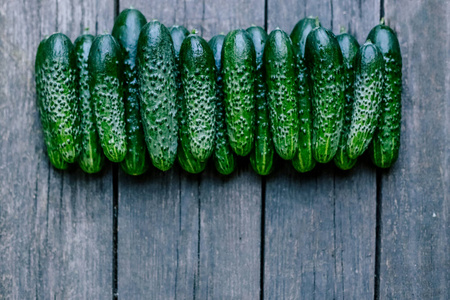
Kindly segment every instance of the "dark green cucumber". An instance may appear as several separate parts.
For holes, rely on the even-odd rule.
[[[170,28],[170,33],[172,38],[175,54],[176,60],[178,63],[181,47],[181,46],[184,40],[189,34],[189,31],[183,26],[175,25]]]
[[[241,29],[230,31],[225,38],[222,53],[223,89],[225,96],[225,106],[227,131],[231,148],[237,155],[244,156],[248,155],[251,151],[253,147],[254,136],[255,110],[255,89],[254,85],[256,76],[255,74],[256,66],[256,56],[253,44],[251,38],[245,30]]]
[[[181,81],[181,66],[180,62],[179,57],[180,52],[182,43],[187,36],[189,35],[189,31],[185,27],[176,25],[172,27],[171,26],[170,31],[173,43],[174,49],[175,58],[177,67],[176,72],[177,98],[178,122],[180,128],[181,105],[184,101],[184,94]]]
[[[52,136],[53,144],[59,151],[62,157],[66,162],[71,163],[75,162],[79,154],[81,146],[79,127],[80,123],[79,110],[79,104],[76,86],[76,58],[73,44],[68,37],[61,33],[55,33],[46,39],[40,51],[41,53],[36,62],[36,72],[40,82],[39,87],[42,91],[42,106],[49,132]]]
[[[368,147],[372,138],[378,121],[382,90],[382,85],[384,64],[383,57],[377,46],[368,41],[360,48],[356,58],[355,78],[354,87],[354,99],[351,125],[349,131],[347,145],[347,152],[350,158],[354,159],[361,155]]]
[[[295,64],[295,59],[291,41],[288,35],[283,31],[277,28],[270,33],[265,46],[263,58],[266,78],[270,116],[270,123],[275,149],[279,156],[286,160],[292,159],[296,153],[298,148],[299,122],[299,111],[298,94]]]
[[[256,58],[256,79],[255,83],[256,105],[256,117],[255,134],[254,147],[250,157],[250,162],[253,169],[258,175],[267,175],[272,172],[274,165],[274,147],[270,124],[269,108],[267,96],[267,87],[265,81],[265,71],[263,61],[263,55],[264,49],[268,36],[266,32],[263,28],[256,26],[252,26],[246,30],[251,37],[255,48]]]
[[[172,39],[169,30],[157,20],[153,20],[146,24],[142,29],[139,37],[137,54],[140,92],[140,99],[141,115],[147,146],[153,165],[160,170],[165,171],[171,168],[175,160],[177,153],[178,138],[177,107],[176,63]]]
[[[344,90],[342,72],[343,59],[339,44],[333,33],[322,27],[317,27],[311,31],[306,40],[305,53],[305,58],[311,78],[312,112],[313,112],[313,151],[314,159],[321,163],[327,163],[333,158],[338,148],[343,123],[344,103]]]
[[[44,70],[43,69],[43,65],[45,62],[45,45],[46,39],[44,39],[39,44],[36,56],[35,67],[35,75],[36,87],[37,101],[43,133],[45,143],[49,159],[51,163],[55,168],[63,170],[68,168],[69,164],[64,160],[58,148],[56,141],[53,137],[52,131],[47,118],[47,113],[44,104],[46,101],[45,78]]]
[[[236,160],[235,155],[231,148],[228,138],[227,133],[225,118],[224,98],[223,87],[221,53],[225,36],[223,35],[215,35],[208,43],[213,52],[216,68],[216,125],[215,147],[213,155],[216,170],[223,175],[229,175],[236,169]]]
[[[195,158],[192,154],[189,148],[189,143],[187,134],[185,134],[187,131],[186,125],[181,124],[180,135],[180,143],[178,147],[177,159],[182,169],[189,173],[196,174],[201,172],[206,168],[207,161],[200,161]]]
[[[184,102],[182,105],[186,119],[187,135],[190,151],[194,157],[200,161],[206,161],[211,155],[214,149],[216,105],[215,96],[215,65],[213,53],[207,42],[201,37],[195,34],[191,34],[183,41],[180,52],[181,72],[181,76],[184,93]]]
[[[120,162],[124,159],[127,152],[126,130],[125,125],[122,81],[123,79],[123,70],[121,50],[119,45],[113,36],[109,34],[104,34],[96,37],[91,47],[88,61],[90,78],[90,90],[95,112],[97,130],[100,138],[100,142],[106,157],[113,162]]]
[[[182,44],[184,40],[189,34],[188,30],[182,26],[173,26],[170,31],[173,43],[176,63],[177,66],[176,71],[177,97],[178,119],[179,133],[179,140],[177,154],[177,158],[180,165],[186,172],[197,174],[204,170],[206,166],[206,162],[202,162],[196,159],[191,153],[189,145],[187,124],[185,114],[182,105],[184,102],[184,93],[181,78],[181,66],[179,56]]]
[[[121,47],[123,60],[123,85],[124,89],[123,94],[123,100],[125,108],[125,114],[127,142],[127,152],[125,158],[120,164],[124,172],[131,175],[140,175],[146,172],[149,167],[150,161],[147,150],[142,125],[139,107],[139,92],[137,68],[136,62],[137,48],[137,43],[141,29],[147,22],[145,17],[139,10],[133,9],[125,9],[120,13],[115,22],[113,27],[112,34],[116,39]]]
[[[74,44],[77,61],[77,75],[76,73],[77,80],[81,113],[81,121],[80,125],[81,135],[81,151],[78,159],[78,163],[81,169],[87,173],[97,173],[103,168],[104,162],[104,156],[95,124],[94,106],[91,100],[91,95],[89,89],[89,82],[88,59],[90,50],[95,37],[89,34],[83,34],[75,40]]]
[[[301,20],[296,24],[290,36],[293,46],[294,53],[296,57],[297,85],[298,87],[299,117],[300,124],[299,125],[298,148],[297,152],[292,161],[294,168],[299,172],[307,172],[315,168],[316,162],[313,156],[312,135],[312,118],[310,86],[310,80],[304,56],[305,54],[305,46],[307,37],[311,30],[320,25],[317,18],[308,17]]]
[[[338,149],[334,158],[334,162],[337,167],[343,170],[349,170],[355,165],[357,160],[353,159],[348,156],[346,148],[352,113],[354,98],[354,89],[353,87],[354,83],[355,59],[360,47],[356,39],[351,35],[347,33],[342,33],[336,37],[339,43],[343,57],[343,64],[342,74],[344,82],[344,95],[345,99],[344,108],[344,121]]]
[[[320,21],[319,23],[318,17],[307,17],[300,20],[294,27],[290,35],[291,40],[293,45],[294,52],[296,56],[301,57],[304,61],[306,41],[307,37],[312,30],[317,27],[321,26]]]
[[[375,132],[370,149],[371,158],[375,165],[382,168],[388,168],[397,160],[400,146],[401,116],[401,101],[402,79],[402,60],[399,42],[393,30],[382,22],[382,23],[371,30],[368,37],[380,50],[383,55],[385,63],[383,81],[383,94],[381,102],[379,123]]]

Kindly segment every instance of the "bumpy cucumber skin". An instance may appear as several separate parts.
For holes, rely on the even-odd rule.
[[[252,39],[255,48],[256,58],[256,79],[255,83],[256,105],[256,121],[254,147],[250,155],[250,162],[253,169],[256,173],[263,176],[271,173],[274,168],[274,147],[270,124],[269,106],[267,98],[267,87],[265,81],[265,71],[263,61],[263,55],[264,49],[268,36],[266,32],[263,28],[256,26],[252,26],[246,30]]]
[[[341,51],[337,40],[333,33],[321,27],[317,27],[311,31],[307,38],[305,49],[305,57],[311,78],[312,111],[313,113],[313,151],[314,159],[320,163],[327,163],[333,158],[338,148],[343,123],[344,103],[344,90],[342,74],[342,68],[343,60]]]
[[[206,167],[207,161],[201,161],[196,159],[192,154],[189,148],[189,142],[186,134],[182,134],[180,137],[180,143],[178,147],[177,159],[182,169],[189,173],[197,174],[203,171]],[[187,132],[187,128],[182,128],[187,126],[185,125],[180,125],[181,127],[180,131],[183,133]]]
[[[46,39],[44,39],[39,44],[36,56],[35,67],[35,75],[36,87],[37,101],[43,133],[45,145],[46,145],[48,156],[51,163],[55,168],[63,170],[67,169],[69,165],[63,158],[57,146],[57,144],[53,137],[49,124],[47,117],[46,111],[44,106],[46,94],[44,83],[44,74],[42,66],[45,62],[45,56],[44,52]]]
[[[94,107],[97,129],[105,156],[112,162],[120,162],[125,158],[127,151],[126,130],[125,125],[122,81],[123,72],[122,57],[120,47],[114,37],[109,34],[104,34],[96,37],[91,47],[88,61],[90,78],[90,90],[92,99],[94,103]]]
[[[345,99],[344,108],[344,121],[338,149],[335,155],[334,160],[335,165],[340,169],[345,170],[349,170],[356,164],[357,160],[349,157],[346,149],[349,131],[352,118],[352,114],[354,98],[354,82],[355,74],[354,76],[356,57],[359,50],[360,46],[356,39],[351,35],[347,33],[342,33],[336,37],[339,43],[343,57],[343,65],[342,74],[344,82],[344,95]]]
[[[154,20],[146,24],[141,31],[138,42],[138,52],[137,56],[140,92],[140,99],[141,115],[147,146],[153,165],[157,168],[163,171],[169,170],[172,166],[175,160],[177,153],[178,137],[177,106],[176,63],[172,39],[168,30],[165,26],[158,21]]]
[[[43,113],[46,117],[47,126],[52,136],[53,144],[59,151],[63,159],[69,163],[74,163],[78,157],[81,147],[80,129],[79,104],[76,86],[76,58],[73,44],[68,37],[61,33],[55,33],[45,40],[39,62],[37,62],[37,77],[40,82],[39,86],[42,91],[43,98],[41,97]]]
[[[182,43],[187,36],[189,35],[189,31],[185,27],[176,25],[170,28],[170,33],[172,38],[174,49],[175,58],[176,64],[176,74],[177,96],[177,106],[178,112],[177,114],[179,127],[180,127],[181,117],[181,106],[184,101],[184,92],[182,87],[181,76],[181,67],[179,56],[181,48]]]
[[[216,125],[215,147],[213,155],[215,167],[218,172],[223,175],[229,175],[236,169],[236,160],[234,152],[232,150],[228,139],[225,118],[224,97],[223,86],[221,55],[223,44],[225,37],[224,35],[215,35],[208,43],[213,52],[216,68]]]
[[[351,124],[348,136],[347,147],[347,152],[350,158],[354,159],[361,155],[368,147],[372,138],[378,121],[382,90],[383,71],[384,65],[383,57],[377,46],[367,41],[360,49],[356,58],[355,78],[354,87],[354,99]]]
[[[275,149],[279,156],[286,160],[292,159],[296,153],[298,148],[299,120],[298,94],[294,54],[289,36],[280,29],[276,29],[270,33],[265,46],[263,57],[266,79],[270,117],[270,123]]]
[[[253,147],[254,136],[255,110],[255,84],[256,56],[254,46],[250,37],[246,31],[242,29],[238,29],[230,32],[226,35],[222,51],[223,90],[225,95],[225,106],[227,129],[230,145],[234,152],[240,156],[245,156],[249,154]]]
[[[75,40],[74,44],[77,61],[76,62],[77,67],[76,72],[81,112],[81,121],[80,125],[81,135],[81,151],[78,159],[78,163],[81,169],[87,173],[97,173],[103,168],[104,162],[104,156],[95,124],[94,106],[91,100],[91,95],[89,89],[89,82],[88,59],[90,50],[95,37],[89,34],[83,34]]]
[[[296,57],[297,85],[298,87],[299,114],[300,126],[298,140],[298,150],[292,161],[294,168],[299,172],[303,173],[311,170],[315,167],[316,162],[313,156],[312,135],[312,116],[310,86],[310,80],[304,57],[306,40],[308,35],[315,27],[320,26],[320,22],[315,18],[304,18],[296,24],[290,36],[293,46],[294,53]]]
[[[137,176],[143,174],[148,170],[150,162],[150,158],[148,154],[142,125],[139,107],[139,92],[137,68],[136,64],[137,44],[141,28],[147,23],[145,16],[139,10],[133,9],[125,9],[120,13],[115,22],[113,27],[112,34],[116,39],[121,47],[123,62],[123,71],[124,75],[123,80],[123,94],[124,98],[127,144],[127,152],[125,158],[120,164],[123,171],[127,174]]]
[[[380,50],[383,55],[385,65],[383,79],[383,94],[381,102],[379,122],[369,149],[371,158],[375,165],[381,168],[388,168],[397,160],[400,146],[401,116],[401,101],[402,79],[402,60],[399,42],[393,30],[389,27],[385,25],[378,25],[372,29],[368,36],[368,40],[372,41]]]
[[[182,169],[189,173],[196,174],[204,170],[206,166],[206,162],[202,162],[196,159],[191,153],[189,145],[187,124],[185,114],[182,105],[184,102],[184,93],[181,78],[181,66],[179,56],[182,44],[184,40],[189,34],[188,30],[182,26],[173,26],[170,30],[174,48],[174,51],[177,68],[176,69],[177,99],[177,107],[178,111],[177,114],[179,130],[179,141],[177,151],[177,159]]]
[[[184,110],[187,124],[189,145],[192,155],[197,159],[201,161],[206,161],[211,155],[214,149],[215,133],[216,100],[215,97],[215,65],[213,53],[207,42],[199,36],[191,33],[183,42],[180,52],[181,72],[181,76],[184,93]]]

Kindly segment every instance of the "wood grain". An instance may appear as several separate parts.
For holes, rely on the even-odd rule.
[[[450,96],[449,80],[450,64],[449,21],[450,5],[449,1],[416,1],[415,5],[410,5],[409,1],[385,1],[385,15],[387,22],[397,33],[401,47],[403,60],[402,127],[401,144],[399,158],[395,165],[389,170],[382,172],[381,185],[380,269],[379,298],[436,299],[450,299],[450,257],[449,244],[450,228],[449,213],[450,195],[449,188],[450,148],[449,144]]]
[[[321,299],[331,299],[356,298],[363,299],[372,298],[374,294],[376,206],[376,170],[363,157],[353,170],[346,172],[340,171],[331,164],[317,166],[313,172],[302,175],[295,172],[289,162],[284,162],[280,171],[267,179],[266,189],[264,263],[264,294],[266,298],[307,299],[314,297]],[[339,24],[347,25],[352,33],[358,30],[356,37],[362,41],[373,24],[377,24],[378,14],[366,13],[368,7],[379,11],[379,1],[365,1],[361,7],[358,2],[341,0],[325,1],[285,1],[281,3],[269,0],[268,15],[269,30],[279,27],[290,33],[297,21],[306,16],[318,16],[323,26],[333,29],[338,34]],[[367,29],[367,33],[359,32]]]
[[[254,173],[249,164],[248,160],[241,161],[239,168],[229,177],[220,176],[212,165],[201,177],[200,186],[200,219],[199,272],[198,295],[196,299],[257,299],[260,294],[261,240],[261,212],[262,208],[261,193],[261,178]]]
[[[120,2],[121,10],[132,6],[138,9],[150,20],[154,18],[159,20],[168,28],[174,25],[183,25],[189,30],[196,29],[202,37],[207,40],[220,33],[225,34],[234,29],[239,28],[247,28],[253,24],[261,26],[264,26],[264,0],[253,0],[209,1],[179,0],[157,1],[150,2],[142,0],[125,0]]]
[[[101,175],[89,176],[78,170],[63,172],[57,171],[50,166],[43,141],[42,132],[36,105],[34,75],[34,58],[38,43],[44,36],[60,31],[69,35],[72,40],[86,27],[97,28],[113,22],[113,8],[107,6],[105,1],[85,1],[76,4],[67,2],[43,1],[25,3],[12,1],[0,5],[0,58],[2,62],[0,76],[0,154],[0,259],[0,299],[52,298],[61,299],[74,298],[95,299],[112,298],[112,183],[110,166]]]

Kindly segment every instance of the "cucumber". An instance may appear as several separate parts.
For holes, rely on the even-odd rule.
[[[347,152],[350,158],[354,159],[361,155],[367,148],[372,138],[378,121],[382,90],[382,85],[384,64],[383,57],[377,46],[371,43],[371,41],[367,41],[360,49],[357,55],[356,60],[354,91],[354,100],[352,112],[352,119],[349,131],[347,145]]]
[[[40,42],[37,51],[35,65],[35,75],[36,87],[37,101],[43,133],[43,134],[48,156],[51,163],[55,168],[63,170],[67,169],[69,165],[63,158],[58,148],[56,141],[53,137],[49,122],[48,123],[47,114],[44,104],[46,102],[45,77],[43,66],[45,59],[45,43],[47,39],[46,38]]]
[[[186,132],[188,131],[185,125],[181,124],[180,133],[180,143],[178,147],[177,158],[179,163],[183,170],[189,173],[196,174],[201,172],[206,168],[207,161],[201,161],[196,159],[192,154],[189,147],[189,143]]]
[[[400,146],[401,116],[401,101],[402,79],[402,60],[399,42],[393,30],[384,24],[384,19],[381,25],[374,27],[368,35],[368,39],[372,41],[380,50],[383,56],[385,63],[383,81],[383,93],[381,102],[379,122],[370,147],[370,156],[375,165],[382,168],[388,168],[397,160]]]
[[[268,36],[265,30],[258,26],[250,26],[247,30],[254,44],[256,56],[256,79],[255,83],[256,105],[256,120],[255,133],[254,148],[250,156],[250,162],[253,169],[258,175],[268,175],[273,171],[274,165],[274,147],[272,135],[270,127],[270,122],[269,109],[267,97],[267,87],[265,81],[265,71],[263,61],[263,55],[264,49]]]
[[[169,170],[172,166],[175,160],[177,153],[178,138],[177,107],[176,63],[172,39],[170,33],[166,27],[157,20],[153,20],[146,24],[142,29],[139,37],[137,53],[140,94],[140,99],[141,115],[147,146],[153,165],[157,168],[163,171]]]
[[[55,148],[61,153],[62,159],[69,163],[74,163],[79,155],[81,147],[80,130],[79,104],[76,86],[76,58],[73,44],[68,37],[61,33],[55,33],[46,39],[41,47],[36,62],[36,72],[39,83],[37,86],[41,93],[42,111],[43,121],[46,125],[53,141],[52,151]],[[56,164],[59,159],[50,157]]]
[[[311,105],[310,80],[304,56],[305,54],[305,45],[307,37],[313,28],[321,25],[317,18],[308,17],[301,20],[296,24],[290,36],[293,46],[294,53],[296,58],[297,84],[298,88],[299,114],[299,125],[298,148],[297,152],[292,161],[294,168],[299,172],[307,172],[315,168],[316,162],[313,156],[312,135],[312,112]]]
[[[136,64],[137,44],[141,29],[147,22],[145,17],[139,10],[133,9],[125,9],[120,13],[115,22],[113,27],[112,34],[118,42],[122,50],[123,66],[123,88],[123,99],[125,110],[125,122],[127,141],[127,152],[125,158],[120,164],[123,171],[130,175],[140,175],[146,172],[149,168],[150,160],[147,150],[142,125],[139,107],[139,92],[137,68]]]
[[[172,38],[176,60],[178,63],[179,61],[179,56],[181,48],[181,46],[184,40],[189,34],[189,31],[183,26],[175,25],[170,28],[170,33]]]
[[[267,85],[270,120],[271,131],[272,131],[275,150],[281,158],[288,160],[292,159],[296,153],[298,148],[299,122],[299,113],[298,92],[295,65],[295,59],[291,41],[288,35],[283,31],[277,28],[270,33],[265,46],[263,58]]]
[[[123,77],[123,68],[121,50],[119,45],[113,36],[109,34],[104,34],[96,37],[91,47],[88,60],[90,79],[90,91],[94,106],[97,130],[100,138],[100,142],[106,157],[113,162],[121,162],[125,157],[127,150],[126,132],[124,114],[123,91],[122,83]]]
[[[216,125],[215,147],[213,155],[215,167],[218,172],[223,175],[229,175],[236,169],[236,158],[234,153],[231,148],[228,138],[227,133],[225,118],[224,98],[223,87],[222,70],[221,55],[223,44],[225,37],[224,35],[215,35],[208,43],[213,52],[216,68]]]
[[[312,112],[313,112],[313,155],[315,160],[320,163],[327,163],[333,158],[338,148],[343,123],[344,103],[344,90],[342,72],[343,59],[339,44],[333,33],[322,27],[317,27],[310,32],[307,38],[305,48],[305,58],[311,78]]]
[[[226,116],[227,132],[231,148],[238,156],[245,156],[249,154],[253,148],[255,115],[255,90],[254,86],[256,75],[255,76],[256,66],[256,56],[254,47],[251,38],[245,30],[241,29],[237,29],[228,33],[225,38],[222,50],[223,90],[225,95],[224,99]]]
[[[178,115],[177,115],[179,127],[179,141],[177,151],[177,158],[180,165],[185,171],[194,174],[199,173],[204,170],[206,166],[206,162],[202,162],[196,159],[191,153],[187,136],[188,134],[186,119],[182,105],[184,102],[184,93],[181,78],[181,66],[179,56],[182,44],[185,38],[189,35],[189,31],[184,26],[173,26],[170,30],[173,43],[176,63],[177,66],[176,71],[177,97],[177,101]]]
[[[180,52],[181,72],[181,76],[184,93],[184,102],[182,105],[187,128],[187,138],[189,142],[190,151],[195,158],[200,161],[206,161],[211,155],[214,149],[215,131],[215,117],[216,113],[215,96],[215,66],[213,53],[207,42],[201,37],[195,34],[191,34],[183,41]]]
[[[103,168],[104,162],[104,156],[95,124],[94,107],[89,89],[89,82],[88,59],[90,50],[95,37],[89,34],[83,34],[76,39],[74,43],[76,58],[76,73],[81,113],[81,121],[80,125],[81,139],[81,150],[78,159],[78,163],[81,169],[87,173],[97,173]]]
[[[305,50],[306,42],[307,37],[312,30],[317,27],[321,26],[320,22],[318,17],[307,17],[300,20],[294,27],[290,35],[293,46],[294,51],[296,56],[302,58],[304,63]]]
[[[343,170],[349,170],[355,165],[357,160],[349,157],[346,149],[348,137],[348,134],[352,118],[352,114],[354,98],[354,87],[353,89],[355,74],[354,76],[355,66],[355,59],[360,47],[360,46],[356,39],[351,35],[347,33],[341,33],[337,38],[343,57],[343,65],[342,74],[344,82],[344,95],[345,99],[344,108],[344,121],[338,149],[334,158],[334,162],[337,167]]]
[[[181,81],[181,71],[179,57],[180,52],[182,43],[189,34],[189,32],[186,28],[182,26],[175,25],[170,28],[170,33],[172,38],[174,49],[175,59],[177,68],[176,69],[176,74],[177,96],[177,113],[179,128],[180,126],[181,119],[180,121],[181,115],[181,105],[184,101],[184,94]]]

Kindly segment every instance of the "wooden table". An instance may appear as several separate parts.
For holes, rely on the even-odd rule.
[[[146,1],[142,0],[24,1],[4,1],[0,6],[0,299],[109,299],[115,296],[126,299],[450,299],[450,213],[450,2],[445,0],[306,0]],[[362,43],[370,30],[384,16],[398,34],[403,56],[403,102],[402,143],[399,161],[389,170],[376,170],[365,156],[351,172],[341,172],[331,165],[321,166],[311,173],[300,175],[287,163],[280,162],[277,171],[266,179],[255,175],[244,158],[240,163],[239,170],[229,177],[220,177],[210,165],[203,174],[196,176],[186,174],[177,167],[165,173],[153,170],[139,179],[126,176],[117,166],[110,163],[100,175],[87,175],[78,169],[62,172],[52,169],[46,156],[36,103],[34,75],[35,52],[40,39],[59,30],[74,40],[88,26],[91,33],[111,32],[115,15],[131,5],[139,9],[150,19],[157,18],[168,26],[178,24],[197,29],[206,40],[216,34],[256,23],[270,31],[277,27],[289,32],[301,17],[318,15],[323,25],[337,33],[342,24]]]

